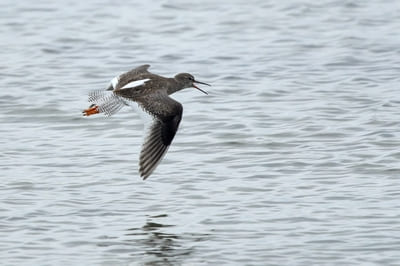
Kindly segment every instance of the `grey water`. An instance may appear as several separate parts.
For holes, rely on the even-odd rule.
[[[400,36],[400,2],[393,0],[350,1],[334,0],[312,1],[301,0],[287,1],[242,0],[204,1],[111,1],[101,0],[79,1],[21,1],[1,0],[0,7],[0,265],[400,265]],[[138,175],[138,161],[143,135],[143,120],[129,107],[110,117],[99,116],[83,117],[81,111],[88,107],[87,96],[91,90],[105,88],[113,76],[145,63],[151,64],[151,72],[170,77],[180,72],[190,72],[199,80],[212,84],[208,96],[194,89],[187,89],[171,96],[184,105],[184,115],[180,128],[165,158],[150,178],[143,182]]]

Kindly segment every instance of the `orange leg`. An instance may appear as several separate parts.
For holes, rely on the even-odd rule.
[[[90,107],[89,108],[84,110],[83,113],[84,116],[88,116],[99,113],[98,107],[99,106],[95,105]]]

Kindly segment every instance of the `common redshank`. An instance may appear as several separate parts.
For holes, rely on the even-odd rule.
[[[140,175],[144,180],[149,177],[165,155],[177,131],[181,120],[183,108],[181,104],[170,97],[169,95],[186,88],[194,87],[207,95],[207,93],[195,85],[195,83],[211,86],[209,84],[195,80],[192,74],[186,73],[177,74],[174,78],[167,78],[148,72],[150,65],[146,64],[133,69],[112,79],[109,86],[104,90],[97,90],[89,93],[89,102],[92,103],[89,108],[83,111],[83,116],[88,116],[100,113],[110,116],[119,111],[122,107],[135,102],[153,117],[153,122],[142,146],[139,162],[139,171]]]

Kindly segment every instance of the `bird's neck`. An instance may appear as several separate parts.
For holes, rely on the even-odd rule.
[[[180,83],[179,84],[175,78],[169,78],[169,82],[167,90],[168,94],[169,95],[175,93],[175,92],[183,89],[183,87]]]

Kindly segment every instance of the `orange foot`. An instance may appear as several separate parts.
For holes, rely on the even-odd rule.
[[[88,109],[84,110],[83,113],[84,116],[88,116],[99,113],[98,106],[96,105],[91,105]]]

